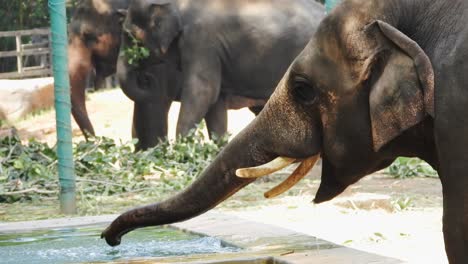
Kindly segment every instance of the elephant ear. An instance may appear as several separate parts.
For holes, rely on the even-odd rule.
[[[428,115],[434,117],[434,75],[432,65],[428,57],[418,44],[392,26],[382,21],[376,21],[369,27],[377,27],[377,34],[381,34],[383,39],[390,48],[388,53],[386,48],[370,58],[368,63],[369,73],[373,77],[369,97],[371,125],[373,139],[373,146],[376,151],[407,129],[422,121]],[[377,69],[376,63],[382,68]]]
[[[182,24],[180,14],[178,10],[170,0],[147,0],[147,2],[151,8],[152,12],[151,21],[153,26],[151,28],[152,31],[159,32],[158,37],[155,44],[158,46],[159,50],[164,55],[168,50],[171,44],[177,36],[178,36],[182,29]]]

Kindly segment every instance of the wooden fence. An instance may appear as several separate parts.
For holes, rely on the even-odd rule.
[[[16,57],[17,61],[17,71],[15,72],[0,73],[0,79],[15,79],[37,77],[52,76],[51,62],[50,31],[49,29],[33,29],[31,30],[10,31],[0,32],[0,38],[16,38],[16,50],[8,51],[0,51],[0,59],[8,57]],[[23,38],[28,36],[37,38],[40,40],[31,43],[23,44]],[[39,58],[39,63],[33,63],[33,65],[29,65],[28,61],[32,58]]]

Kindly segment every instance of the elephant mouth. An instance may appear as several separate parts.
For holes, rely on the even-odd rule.
[[[306,159],[298,160],[293,158],[285,157],[279,157],[267,163],[255,167],[245,168],[241,168],[236,170],[236,176],[242,178],[257,178],[269,175],[284,168],[289,165],[293,163],[300,162],[300,165],[295,169],[291,175],[282,182],[274,187],[268,191],[264,193],[265,198],[273,198],[285,192],[291,188],[307,175],[309,171],[313,168],[316,162],[320,156],[320,154],[317,154]]]

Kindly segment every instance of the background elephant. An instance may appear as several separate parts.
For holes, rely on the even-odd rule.
[[[69,24],[69,47],[68,45],[69,70],[71,93],[72,115],[85,136],[95,134],[94,129],[89,119],[85,103],[85,98],[86,80],[89,73],[94,70],[95,74],[95,84],[98,83],[115,72],[120,45],[121,35],[121,23],[119,22],[120,16],[116,10],[127,8],[130,0],[83,0],[78,4]]]
[[[468,263],[468,143],[468,80],[466,76],[468,69],[468,2],[463,0],[428,0],[410,1],[346,0],[322,21],[314,37],[289,68],[262,112],[243,132],[233,139],[194,183],[183,192],[163,202],[128,211],[117,218],[102,234],[110,245],[118,244],[122,235],[129,231],[142,226],[166,224],[191,218],[210,209],[255,179],[236,177],[236,169],[256,166],[281,156],[289,158],[285,160],[307,160],[320,153],[323,159],[322,180],[314,201],[318,203],[332,199],[364,176],[388,165],[398,156],[417,156],[431,164],[439,173],[443,190],[443,227],[446,250],[450,263]],[[256,168],[237,170],[237,174],[243,177],[258,176]]]
[[[133,39],[137,40],[151,51],[150,58],[137,65],[128,63],[128,57],[121,55],[117,68],[117,73],[121,87],[127,96],[135,101],[134,124],[134,134],[139,140],[138,148],[147,148],[155,145],[160,138],[167,136],[167,112],[172,101],[181,101],[181,108],[177,125],[177,135],[184,135],[204,118],[210,134],[223,135],[227,129],[227,109],[237,109],[248,106],[253,112],[259,112],[273,91],[275,85],[288,66],[307,43],[324,15],[324,6],[310,0],[283,1],[279,0],[264,0],[251,2],[239,0],[231,1],[206,0],[201,1],[135,0],[130,5],[123,26],[124,30],[123,41],[126,47],[133,46]],[[177,75],[163,74],[153,74],[157,79],[172,78],[169,82],[165,80],[154,80],[155,83],[165,83],[163,87],[156,85],[140,86],[139,74],[153,64],[162,64],[168,67],[165,71]]]

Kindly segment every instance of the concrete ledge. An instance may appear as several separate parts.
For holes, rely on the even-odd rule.
[[[17,222],[0,222],[0,233],[21,233],[38,230],[51,229],[63,228],[70,227],[89,226],[94,225],[101,225],[108,224],[113,220],[119,215],[104,215],[100,216],[80,217],[73,217],[61,218],[45,220],[29,221]]]
[[[243,248],[241,252],[222,254],[211,254],[164,258],[152,258],[118,261],[112,263],[188,263],[193,264],[197,263],[250,264],[287,264],[291,263],[298,264],[307,263],[341,264],[356,263],[391,264],[402,263],[401,261],[337,245],[327,241],[279,227],[258,223],[212,211],[187,221],[171,225],[170,226],[185,231],[218,238],[228,243]],[[103,216],[68,218],[26,222],[0,223],[0,233],[16,233],[44,229],[55,229],[59,228],[107,224],[118,215],[105,215]]]

